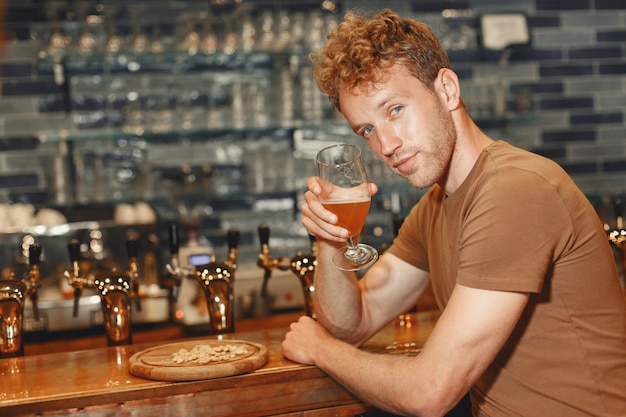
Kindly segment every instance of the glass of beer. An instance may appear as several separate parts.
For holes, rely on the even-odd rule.
[[[349,235],[346,247],[342,248],[333,258],[333,263],[340,269],[348,271],[356,271],[369,267],[378,259],[378,253],[375,248],[359,242],[360,235],[368,214],[371,200],[368,181],[360,149],[352,144],[336,144],[324,148],[317,153],[316,160],[319,180],[323,191],[319,197],[324,207],[335,214],[338,219],[338,226],[348,229]]]

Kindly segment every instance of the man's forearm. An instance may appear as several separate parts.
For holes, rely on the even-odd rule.
[[[341,247],[325,242],[320,242],[318,246],[317,263],[314,283],[315,287],[314,298],[314,304],[318,322],[324,326],[333,336],[351,343],[359,339],[358,331],[362,316],[361,296],[357,278],[355,273],[342,271],[335,267],[332,261],[332,256]]]

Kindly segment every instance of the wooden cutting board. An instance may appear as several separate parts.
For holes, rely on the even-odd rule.
[[[138,352],[132,355],[129,360],[129,372],[134,376],[147,379],[163,381],[187,381],[217,378],[242,374],[251,372],[261,367],[267,363],[268,357],[267,349],[263,345],[246,341],[236,340],[220,340],[208,339],[206,340],[193,340],[173,343],[149,348]],[[232,358],[204,363],[200,360],[178,363],[173,360],[173,354],[183,349],[187,352],[192,352],[194,348],[199,349],[227,349],[229,345],[234,346],[236,355]],[[245,353],[238,352],[239,348],[245,348]]]

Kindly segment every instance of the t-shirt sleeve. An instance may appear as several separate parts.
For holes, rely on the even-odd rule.
[[[428,191],[412,209],[404,221],[399,231],[398,236],[394,239],[393,244],[389,247],[388,252],[398,257],[408,263],[424,271],[429,271],[429,259],[427,247],[428,235],[433,232],[431,228],[433,224],[432,217],[432,208],[436,205],[435,201],[441,198],[442,190],[436,185]]]

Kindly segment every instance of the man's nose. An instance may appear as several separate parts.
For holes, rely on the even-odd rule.
[[[400,147],[402,142],[396,131],[391,126],[387,125],[383,125],[377,129],[378,137],[381,153],[386,156],[392,155],[396,149]]]

